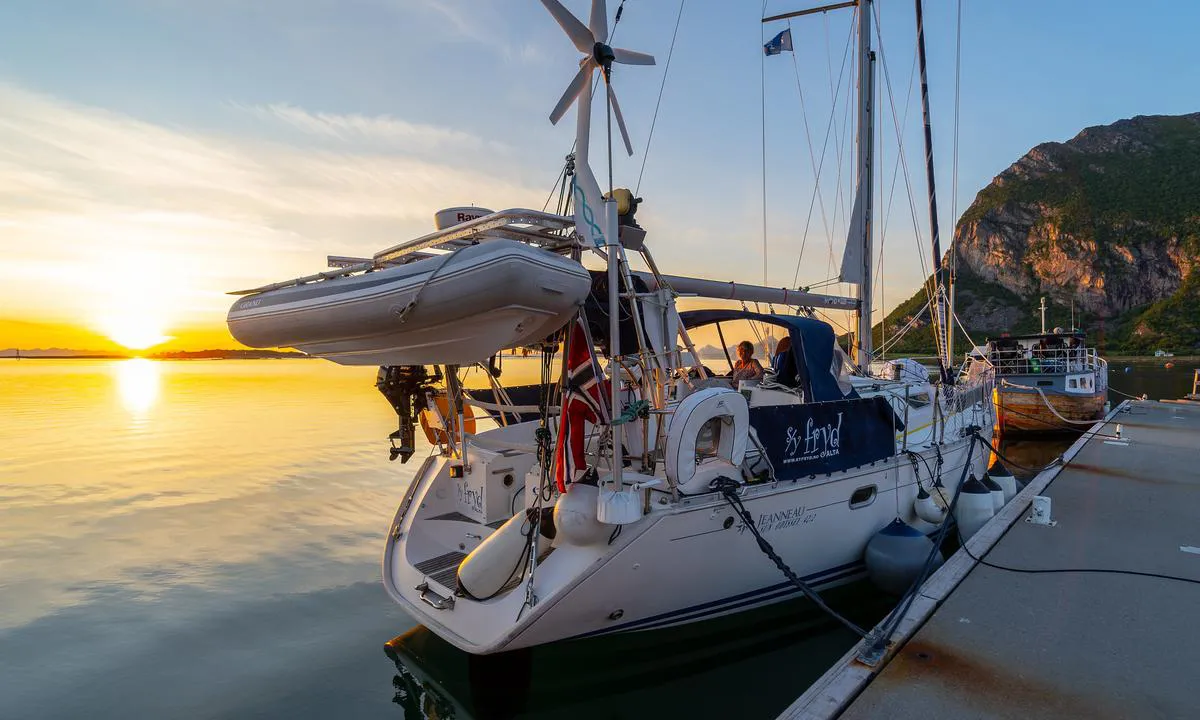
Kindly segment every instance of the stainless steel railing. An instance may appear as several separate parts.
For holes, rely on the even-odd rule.
[[[1050,373],[1084,372],[1103,368],[1106,364],[1093,348],[1042,348],[1003,350],[994,350],[987,355],[998,376]]]

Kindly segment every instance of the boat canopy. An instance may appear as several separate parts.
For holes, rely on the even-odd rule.
[[[1036,341],[1046,339],[1046,340],[1060,338],[1072,338],[1084,340],[1086,336],[1083,330],[1074,330],[1070,331],[1053,332],[1018,335],[1005,335],[998,337],[987,337],[985,343],[1003,343],[1011,341]]]
[[[787,330],[792,344],[793,355],[796,362],[796,377],[805,397],[815,402],[834,401],[856,396],[855,392],[844,393],[838,383],[838,372],[835,368],[835,362],[840,366],[841,356],[835,353],[835,335],[831,325],[809,317],[758,313],[734,309],[705,309],[681,312],[680,316],[684,326],[689,329],[717,323],[747,320],[773,325]]]

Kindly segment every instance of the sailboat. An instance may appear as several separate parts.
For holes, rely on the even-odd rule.
[[[610,46],[605,0],[593,0],[587,25],[555,0],[541,0],[582,56],[577,73],[550,116],[553,123],[576,105],[576,150],[569,168],[571,212],[558,214],[517,208],[473,217],[327,272],[245,291],[229,315],[250,342],[281,342],[342,364],[381,364],[377,385],[399,415],[391,455],[406,461],[416,453],[418,421],[431,448],[399,504],[385,541],[382,582],[392,598],[427,628],[467,653],[486,654],[566,640],[673,626],[728,615],[856,581],[865,575],[864,550],[871,538],[896,519],[927,535],[949,520],[928,498],[952,492],[960,478],[986,472],[993,421],[992,377],[984,365],[954,380],[947,353],[936,375],[910,365],[891,375],[872,376],[871,314],[872,0],[858,1],[859,112],[858,133],[859,192],[844,275],[859,288],[855,298],[662,273],[651,254],[652,241],[636,221],[637,198],[617,187],[602,195],[589,161],[593,87],[596,75],[627,151],[633,152],[609,76],[612,64],[653,65],[653,56]],[[754,322],[789,340],[760,380],[735,382],[704,367],[692,337],[698,330],[734,322]],[[432,291],[442,271],[457,268],[459,282],[501,285],[481,258],[492,251],[538,268],[517,300],[499,291],[471,295],[467,309]],[[492,357],[515,344],[536,348],[542,357],[540,382],[506,386]],[[832,326],[814,316],[815,309],[852,310],[858,318],[853,360],[842,351]],[[789,312],[718,308],[680,311],[681,295],[789,308]],[[488,389],[465,389],[464,373],[468,365],[484,370]],[[367,302],[369,318],[357,323],[353,312],[329,319],[351,302]],[[586,271],[580,261],[587,254],[603,260],[605,271]],[[648,270],[632,270],[633,256]]]

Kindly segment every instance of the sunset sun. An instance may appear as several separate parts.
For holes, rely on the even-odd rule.
[[[120,345],[131,350],[144,350],[167,341],[171,338],[165,334],[163,324],[154,318],[143,316],[128,316],[113,319],[105,324],[105,333],[111,340]]]

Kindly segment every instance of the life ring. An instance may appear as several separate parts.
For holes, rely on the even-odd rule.
[[[720,419],[711,457],[720,458],[736,470],[743,461],[748,441],[749,425],[749,410],[747,400],[737,391],[726,388],[705,388],[695,392],[680,402],[672,416],[668,427],[665,459],[667,476],[683,493],[707,492],[707,473],[698,473],[698,458],[697,453],[699,437],[706,424],[716,418]]]
[[[454,426],[458,420],[451,418],[450,406],[448,398],[444,393],[431,396],[436,407],[436,412],[429,408],[421,410],[419,414],[420,425],[429,443],[435,445],[446,443],[449,438],[456,444],[461,442],[461,434],[456,431],[452,433],[448,429]],[[477,430],[471,406],[464,403],[463,408],[463,424],[467,434],[474,434]]]

